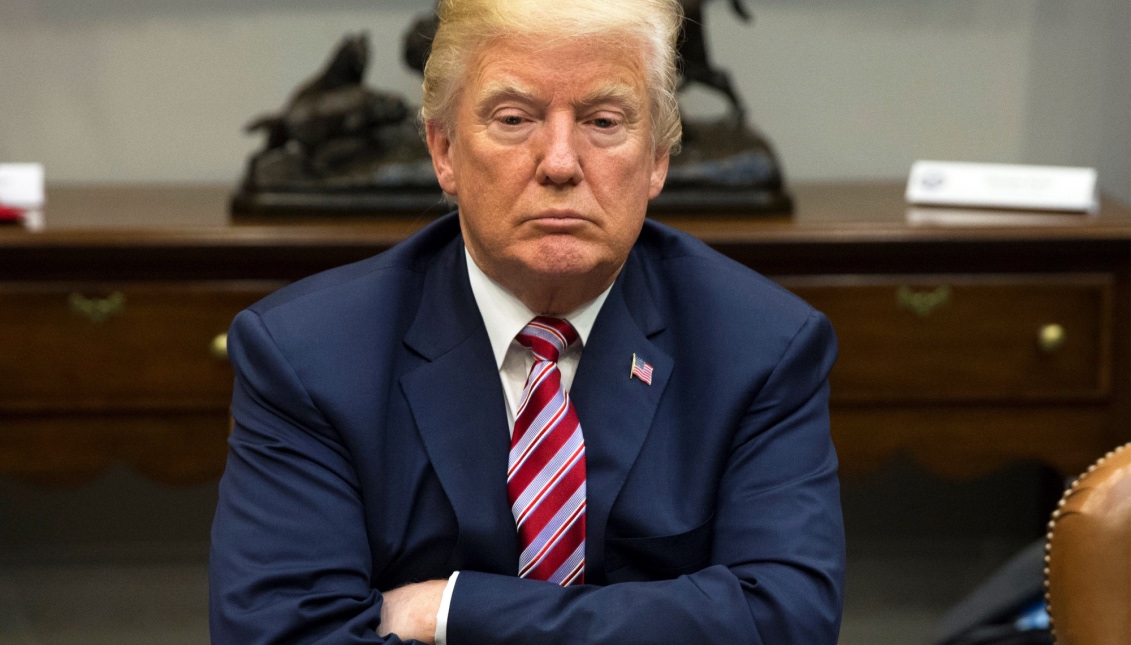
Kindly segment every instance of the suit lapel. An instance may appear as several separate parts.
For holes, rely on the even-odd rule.
[[[452,243],[426,276],[420,308],[404,343],[429,361],[401,377],[401,387],[411,408],[430,461],[452,505],[460,527],[454,567],[487,572],[517,573],[518,544],[506,491],[507,462],[510,442],[503,391],[490,343],[469,285],[462,244]]]
[[[583,352],[571,393],[581,424],[586,444],[587,477],[586,582],[604,584],[604,542],[609,513],[646,438],[674,364],[670,356],[651,340],[665,328],[643,285],[634,283],[640,270],[635,263],[640,261],[633,255],[629,260],[602,307]],[[650,386],[635,377],[630,378],[633,353],[654,367]]]
[[[462,244],[452,243],[426,276],[420,308],[404,343],[428,361],[401,377],[401,386],[412,411],[431,463],[454,509],[460,529],[454,568],[516,574],[519,548],[506,491],[506,471],[510,443],[504,396],[490,343],[468,281]],[[652,340],[665,329],[642,281],[640,259],[633,253],[611,291],[588,338],[571,392],[585,436],[587,457],[587,582],[604,583],[604,542],[609,513],[645,441],[675,361]],[[650,385],[630,376],[633,353],[654,366]]]

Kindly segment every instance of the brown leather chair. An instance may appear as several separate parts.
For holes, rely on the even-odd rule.
[[[1049,524],[1046,559],[1046,600],[1057,645],[1131,645],[1131,442],[1109,453],[1078,478],[1064,494]]]

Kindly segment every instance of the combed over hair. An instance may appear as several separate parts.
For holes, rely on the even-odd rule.
[[[682,132],[676,95],[677,73],[676,47],[683,16],[680,0],[440,0],[437,10],[440,23],[424,73],[422,117],[423,122],[435,121],[450,137],[454,132],[455,114],[469,63],[485,44],[495,39],[514,36],[550,43],[558,39],[595,37],[642,47],[647,74],[652,140],[655,149],[677,153]]]

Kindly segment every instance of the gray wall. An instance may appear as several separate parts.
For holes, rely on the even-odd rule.
[[[731,69],[755,122],[775,143],[792,180],[903,178],[914,159],[921,158],[1098,166],[1105,190],[1131,201],[1131,2],[1120,0],[746,0],[758,17],[754,27],[737,22],[724,2],[713,2],[707,17],[717,62]],[[224,0],[0,0],[0,161],[43,161],[53,182],[234,182],[257,139],[243,135],[240,128],[256,114],[278,108],[292,88],[318,67],[343,32],[367,29],[374,43],[371,83],[419,99],[418,81],[398,63],[401,33],[430,0]],[[685,101],[689,111],[706,114],[721,109],[716,98],[699,91]]]
[[[1031,114],[1026,127],[1024,157],[1036,163],[1057,163],[1098,166],[1101,171],[1101,182],[1108,191],[1131,202],[1131,35],[1131,3],[1127,0],[1041,0],[1034,29],[1034,65],[1027,100]]]

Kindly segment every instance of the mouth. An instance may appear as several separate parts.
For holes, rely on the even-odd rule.
[[[571,209],[554,208],[545,210],[533,215],[532,219],[589,219],[580,213]]]
[[[538,225],[554,228],[567,228],[577,226],[591,221],[590,218],[576,211],[565,209],[547,209],[529,217],[529,221]]]

